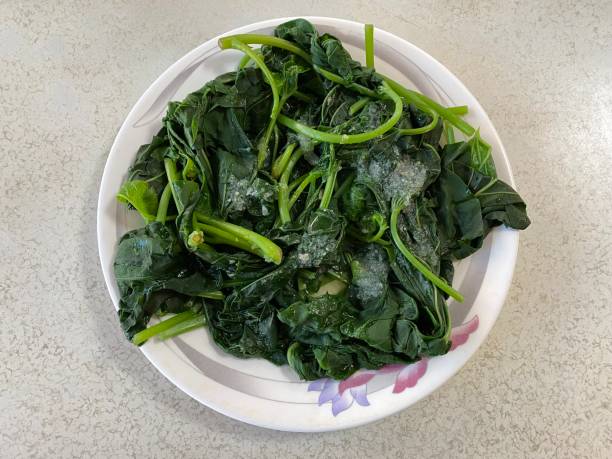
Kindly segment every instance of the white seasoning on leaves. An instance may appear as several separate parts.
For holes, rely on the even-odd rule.
[[[355,289],[355,294],[361,301],[367,302],[383,296],[387,283],[388,265],[382,249],[374,244],[370,244],[367,248],[365,253],[356,260],[360,267],[359,274],[353,278],[353,285]]]
[[[383,191],[387,199],[391,199],[395,197],[399,197],[403,198],[407,201],[420,192],[427,179],[427,169],[421,162],[406,155],[401,158],[396,164],[394,169],[383,183]]]

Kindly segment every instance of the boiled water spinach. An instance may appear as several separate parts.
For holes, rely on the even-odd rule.
[[[451,346],[448,296],[462,301],[462,295],[451,287],[454,261],[478,251],[490,229],[500,224],[522,230],[529,225],[525,203],[515,191],[496,176],[490,147],[462,117],[466,107],[445,107],[375,72],[371,28],[366,36],[367,67],[354,60],[334,35],[320,34],[308,21],[299,18],[277,26],[274,36],[240,35],[220,39],[220,47],[241,50],[245,55],[238,70],[220,76],[179,102],[171,102],[159,133],[139,151],[117,198],[140,213],[146,225],[121,237],[113,267],[121,295],[119,317],[127,337],[137,344],[206,326],[218,347],[240,358],[262,357],[276,364],[289,364],[302,379],[345,378],[360,368],[378,368],[389,363],[406,363],[447,352]],[[455,142],[455,129],[469,137]],[[148,326],[155,315],[163,321]]]

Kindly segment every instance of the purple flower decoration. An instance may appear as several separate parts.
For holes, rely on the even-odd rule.
[[[315,381],[308,386],[308,391],[320,391],[318,402],[319,406],[331,401],[333,415],[336,416],[350,407],[354,401],[361,406],[369,406],[369,402],[367,398],[367,384],[377,373],[371,370],[364,370],[357,372],[345,380],[341,381],[326,378]]]
[[[369,406],[370,404],[367,398],[367,384],[378,375],[384,374],[397,373],[392,393],[400,393],[407,389],[415,386],[427,370],[429,359],[425,358],[410,365],[394,364],[389,364],[377,370],[362,370],[358,371],[342,382],[327,378],[320,379],[309,384],[308,391],[315,391],[320,392],[318,400],[319,406],[329,402],[332,406],[332,414],[336,416],[350,407],[355,402],[362,406]],[[477,315],[468,321],[452,329],[450,352],[468,341],[470,335],[476,331],[479,325],[479,319]]]

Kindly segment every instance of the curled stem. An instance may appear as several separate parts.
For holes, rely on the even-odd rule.
[[[272,91],[273,103],[270,115],[270,120],[265,132],[260,141],[258,147],[258,161],[257,159],[258,168],[262,168],[265,162],[268,152],[268,144],[276,123],[277,117],[280,112],[281,107],[279,93],[279,89],[272,73],[264,62],[261,56],[238,38],[238,36],[223,38],[219,40],[219,46],[223,49],[232,48],[243,52],[252,59],[262,72]],[[229,40],[226,38],[232,38]]]
[[[357,134],[339,134],[326,132],[315,129],[305,125],[284,115],[280,114],[278,118],[279,123],[295,131],[313,139],[323,142],[334,144],[352,144],[365,142],[381,135],[392,129],[401,117],[403,109],[403,104],[401,99],[390,86],[383,82],[380,91],[395,103],[395,108],[393,113],[387,121],[376,128],[372,130]]]

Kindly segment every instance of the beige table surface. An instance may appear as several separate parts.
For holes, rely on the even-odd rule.
[[[612,457],[612,146],[612,2],[516,2],[294,1],[147,1],[33,2],[0,1],[0,432],[0,457],[258,457],[569,457]],[[169,383],[122,335],[100,271],[95,234],[95,210],[99,182],[110,145],[129,108],[160,73],[190,49],[225,30],[270,17],[311,14],[342,17],[375,24],[422,47],[450,68],[481,101],[497,128],[510,156],[519,190],[528,203],[533,224],[522,236],[514,283],[504,309],[488,340],[461,372],[436,393],[407,410],[378,423],[344,432],[312,435],[274,432],[239,423],[200,405]]]

